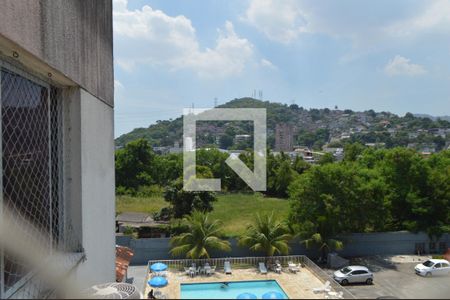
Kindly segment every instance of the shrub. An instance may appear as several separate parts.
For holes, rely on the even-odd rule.
[[[144,185],[142,186],[141,186],[137,189],[136,196],[141,197],[147,197],[160,196],[163,194],[164,190],[161,186],[157,185]]]

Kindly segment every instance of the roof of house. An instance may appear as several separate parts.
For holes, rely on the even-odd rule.
[[[131,260],[134,255],[133,251],[129,248],[122,246],[117,246],[116,244],[116,261],[115,265],[116,269],[116,282],[122,282],[124,278],[125,277]]]
[[[155,221],[152,216],[149,215],[144,213],[130,212],[125,212],[120,214],[116,217],[116,221],[124,226],[132,227],[136,228],[143,227],[152,227],[161,225],[165,225],[169,223],[168,221]]]
[[[116,221],[121,222],[140,223],[145,223],[153,221],[153,218],[149,215],[144,213],[132,212],[125,212],[120,214],[116,217]]]

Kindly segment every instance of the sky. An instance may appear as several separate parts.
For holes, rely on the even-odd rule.
[[[336,104],[341,109],[388,111],[401,115],[407,112],[437,115],[450,115],[450,0],[385,0],[371,1],[349,0],[332,1],[328,0],[130,0],[113,0],[115,91],[115,137],[139,127],[147,127],[157,121],[179,117],[185,107],[206,108],[214,107],[215,99],[219,105],[235,98],[252,96],[254,90],[262,90],[263,100],[299,105],[305,108],[334,108]]]

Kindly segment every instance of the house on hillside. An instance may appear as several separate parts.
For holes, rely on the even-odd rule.
[[[120,234],[125,232],[129,229],[137,233],[138,238],[158,238],[169,237],[169,233],[168,228],[169,222],[161,220],[155,220],[155,218],[145,213],[129,212],[125,212],[120,214],[116,217],[116,232]]]
[[[0,145],[2,181],[0,181],[0,212],[4,217],[4,226],[15,233],[13,239],[5,235],[0,254],[0,298],[43,298],[54,296],[60,284],[50,286],[41,272],[36,272],[37,262],[49,261],[43,267],[53,269],[52,275],[59,279],[66,278],[69,273],[73,276],[73,285],[82,288],[99,283],[115,282],[115,241],[114,228],[115,200],[113,119],[114,95],[112,15],[112,2],[100,0],[51,0],[29,1],[3,0],[0,5],[0,128],[2,141]],[[59,255],[51,259],[49,254]]]

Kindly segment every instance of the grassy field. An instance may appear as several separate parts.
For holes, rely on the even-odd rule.
[[[274,212],[277,217],[281,219],[287,217],[289,209],[289,204],[286,199],[270,198],[261,196],[260,194],[249,195],[245,194],[230,194],[226,195],[220,195],[217,202],[214,205],[214,209],[211,214],[213,218],[221,220],[223,222],[224,232],[228,237],[237,236],[243,233],[248,225],[250,223],[254,220],[256,213],[262,214]]]
[[[168,203],[164,200],[162,196],[158,196],[145,198],[138,197],[124,196],[116,196],[116,213],[119,214],[123,212],[138,212],[149,213],[149,214],[160,211],[161,208],[168,206]]]
[[[214,219],[218,219],[223,222],[224,232],[226,235],[231,237],[240,235],[244,232],[247,226],[255,217],[256,213],[264,214],[274,212],[278,218],[285,218],[288,214],[289,208],[289,204],[286,199],[282,199],[265,197],[260,194],[227,194],[218,196],[218,201],[214,203],[214,209],[211,215]],[[118,196],[116,199],[116,209],[117,213],[126,212],[140,212],[151,213],[159,211],[163,207],[167,206],[167,202],[161,197],[142,198],[125,196]]]

